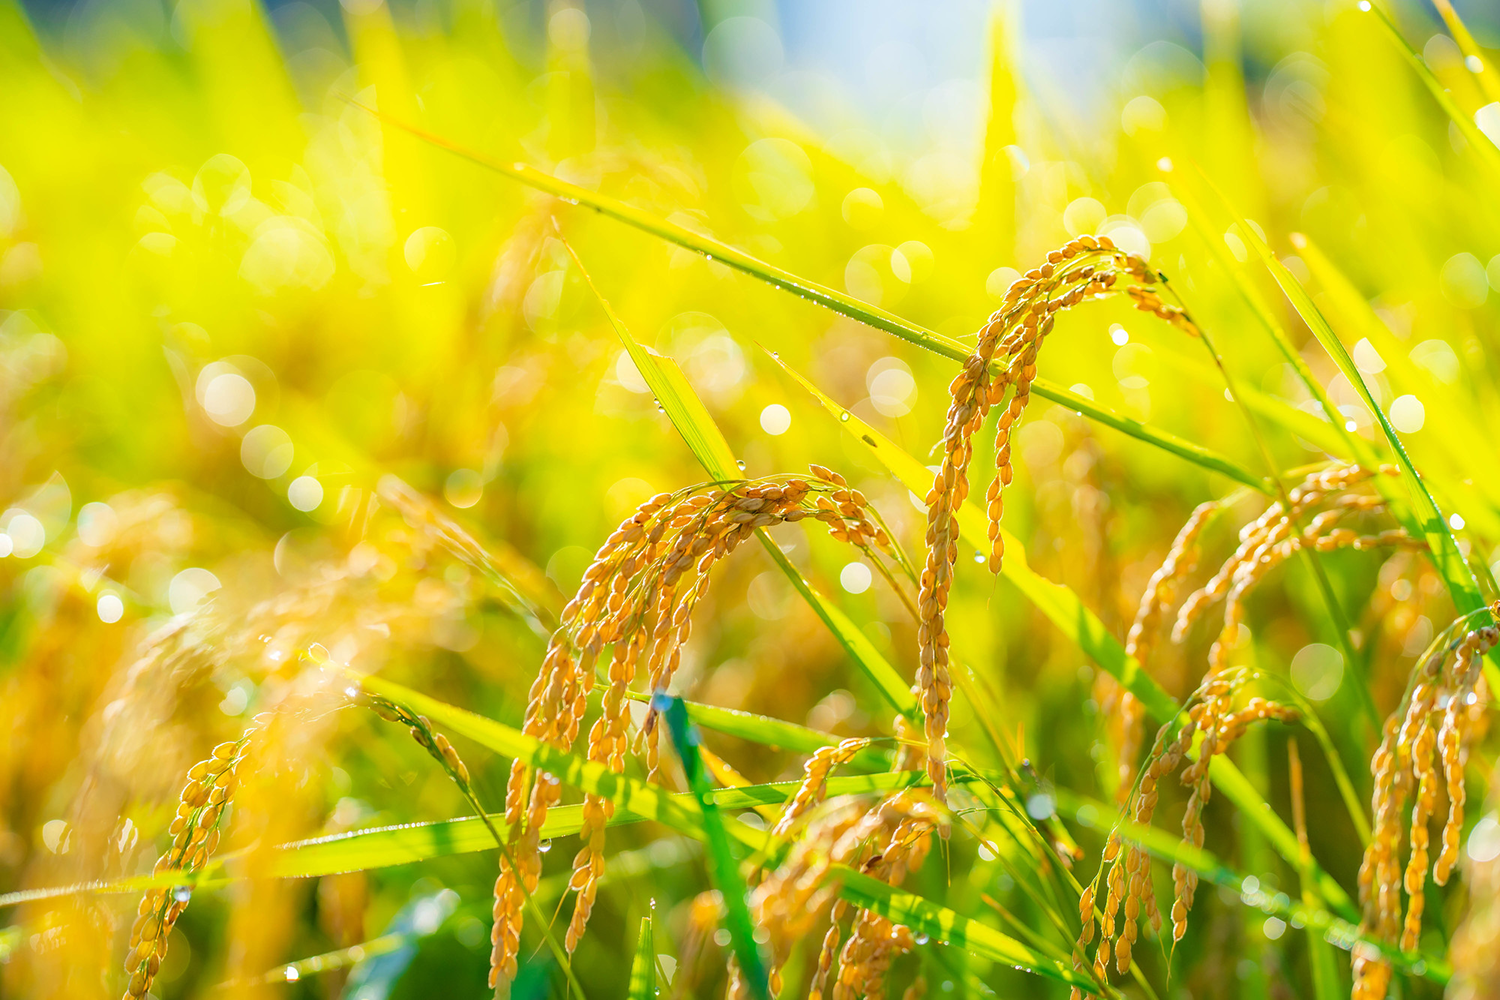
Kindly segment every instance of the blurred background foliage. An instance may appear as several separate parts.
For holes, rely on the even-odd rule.
[[[561,230],[636,338],[677,359],[752,476],[829,464],[869,495],[909,548],[921,549],[922,508],[767,357],[779,357],[923,461],[940,433],[952,363],[591,212],[529,190],[382,123],[351,99],[498,159],[526,161],[961,339],[971,337],[1015,277],[1073,234],[1103,232],[1166,271],[1243,386],[1287,403],[1263,424],[1281,470],[1325,459],[1312,404],[1226,273],[1254,255],[1215,208],[1196,229],[1175,185],[1199,163],[1323,304],[1480,566],[1500,560],[1499,394],[1500,221],[1489,162],[1446,117],[1375,19],[1343,1],[915,5],[429,0],[258,5],[247,0],[91,0],[68,4],[0,2],[0,765],[0,886],[8,890],[127,873],[152,860],[184,768],[296,684],[295,649],[319,640],[339,657],[497,718],[517,722],[552,619],[604,537],[639,501],[703,478],[562,249]],[[368,958],[348,980],[351,996],[482,995],[492,861],[488,854],[297,883],[203,891],[180,927],[157,990],[192,997],[294,960],[421,925],[398,961]],[[1122,637],[1144,586],[1191,507],[1234,484],[1046,402],[1025,424],[1006,522],[1039,572],[1071,587]],[[1297,681],[1355,763],[1371,740],[1344,671],[1365,673],[1383,712],[1399,698],[1409,664],[1453,610],[1425,562],[1349,551],[1326,559],[1364,660],[1349,665],[1301,564],[1255,603],[1243,658]],[[688,696],[849,735],[890,732],[883,704],[763,553],[731,558],[706,602],[677,686]],[[997,726],[1048,781],[1106,798],[1112,793],[1086,659],[964,554],[950,616],[956,647],[1003,699]],[[1104,405],[1267,471],[1244,420],[1202,348],[1116,302],[1063,316],[1040,374]],[[465,804],[413,744],[344,712],[312,727],[274,832],[281,838],[461,814]],[[638,853],[603,896],[575,966],[590,995],[622,996],[635,921],[654,896],[682,996],[723,988],[689,904],[705,881],[689,847],[631,828],[615,842]],[[1201,995],[1299,993],[1305,956],[1211,896],[1180,957],[1180,986]],[[107,926],[45,901],[8,910],[6,995],[92,995],[118,988],[79,957],[108,950]],[[896,598],[826,537],[787,525],[777,540],[909,676],[915,633]],[[1496,64],[1477,74],[1432,8],[1402,1],[1391,15],[1462,112],[1500,142]],[[534,628],[500,589],[374,499],[381,476],[398,476],[480,539],[541,614]],[[1378,439],[1371,416],[1260,271],[1246,271],[1358,435]],[[1347,886],[1357,864],[1329,779],[1308,745],[1312,849]],[[981,864],[971,877],[936,864],[921,879],[963,913],[1008,890]],[[194,665],[153,716],[130,693],[132,664],[157,656]],[[795,775],[800,758],[711,735],[709,745],[754,782]],[[169,657],[141,644],[159,628],[178,629],[201,601],[255,634],[195,634]],[[1153,670],[1178,697],[1195,684],[1206,634],[1160,656]],[[1286,804],[1284,738],[1244,752],[1273,804]],[[464,747],[486,801],[499,803],[507,762]],[[1500,13],[1478,2],[1461,8],[1480,46],[1500,44]],[[1250,846],[1210,842],[1274,884],[1291,876]],[[517,996],[547,995],[550,960],[528,949]],[[1052,995],[1043,980],[979,968],[1006,995]],[[346,979],[335,971],[275,991],[337,996]],[[954,704],[955,739],[976,732],[971,707]]]

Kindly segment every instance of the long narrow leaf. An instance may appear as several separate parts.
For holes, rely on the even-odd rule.
[[[1347,951],[1358,942],[1382,952],[1400,967],[1438,982],[1446,982],[1450,974],[1448,966],[1439,957],[1423,953],[1404,953],[1362,934],[1356,924],[1327,910],[1292,901],[1289,896],[1265,891],[1228,867],[1211,853],[1163,830],[1125,820],[1114,821],[1115,807],[1080,796],[1063,789],[1056,789],[1058,807],[1076,815],[1081,824],[1105,833],[1117,828],[1122,838],[1135,843],[1162,860],[1183,864],[1210,882],[1234,891],[1244,903],[1303,923],[1322,932],[1326,940]]]
[[[720,894],[724,913],[723,923],[728,931],[741,976],[755,996],[768,999],[770,993],[767,966],[754,937],[754,929],[748,908],[747,889],[736,860],[731,851],[722,816],[707,779],[699,749],[700,735],[690,722],[682,699],[658,693],[653,700],[653,706],[659,709],[669,731],[691,793],[699,808],[711,879]]]
[[[631,971],[628,989],[628,1000],[654,1000],[657,994],[656,967],[656,954],[654,942],[654,913],[648,913],[640,922],[637,945]]]
[[[363,677],[364,686],[423,713],[447,730],[463,735],[505,756],[519,756],[524,762],[555,775],[564,784],[612,799],[617,807],[657,821],[699,840],[704,840],[701,810],[691,795],[678,796],[547,745],[498,722],[442,702],[384,679]],[[851,872],[857,878],[841,884],[840,895],[857,905],[870,907],[910,926],[914,933],[961,945],[993,961],[1009,963],[1067,983],[1089,983],[1070,969],[1058,969],[1053,961],[1011,938],[919,896],[904,893]],[[734,796],[751,791],[747,789],[719,789],[712,792],[726,835],[755,850],[765,846],[766,835],[721,812]],[[881,780],[921,784],[926,778],[919,772],[831,780],[874,784]]]
[[[1383,9],[1367,0],[1361,0],[1359,8],[1377,18],[1388,36],[1403,55],[1436,102],[1450,118],[1476,156],[1491,172],[1493,180],[1500,180],[1500,151],[1485,133],[1480,130],[1474,120],[1459,107],[1448,90],[1433,73],[1421,55],[1404,38]]]
[[[1427,480],[1440,489],[1470,524],[1487,536],[1500,536],[1500,471],[1490,463],[1471,461],[1471,456],[1490,448],[1489,434],[1474,421],[1472,405],[1409,358],[1407,345],[1403,344],[1379,317],[1361,292],[1314,240],[1300,233],[1291,233],[1289,238],[1319,288],[1327,295],[1334,315],[1352,326],[1351,338],[1357,334],[1368,340],[1386,365],[1385,373],[1395,393],[1415,391],[1425,405],[1428,425],[1445,428],[1442,434],[1430,435],[1432,445],[1445,453],[1451,467],[1441,476],[1428,469]],[[1459,478],[1482,484],[1489,503],[1482,502]]]
[[[701,727],[768,747],[810,754],[822,748],[835,745],[842,740],[839,736],[767,716],[685,700],[689,719]],[[884,770],[888,765],[883,756],[871,749],[856,755],[851,762],[873,769]],[[651,695],[628,691],[626,697],[640,701],[649,701]]]
[[[1166,451],[1206,470],[1220,474],[1260,492],[1269,494],[1273,490],[1268,482],[1226,457],[1171,433],[1117,413],[1046,380],[1038,378],[1031,383],[1031,390],[1034,394],[1065,406],[1081,415]]]
[[[1251,245],[1295,309],[1344,376],[1356,390],[1378,423],[1394,455],[1409,492],[1413,515],[1420,534],[1427,539],[1434,563],[1447,584],[1455,604],[1462,613],[1476,611],[1484,606],[1477,581],[1460,552],[1449,526],[1422,480],[1389,418],[1376,400],[1345,346],[1328,323],[1308,293],[1253,229],[1241,220],[1242,235]]]
[[[1094,981],[1062,963],[1050,958],[995,929],[842,865],[835,865],[833,874],[841,883],[841,895],[853,903],[943,942],[1019,969],[1091,990],[1099,988]]]
[[[958,362],[966,359],[971,352],[963,343],[837,290],[796,275],[706,235],[658,217],[603,194],[569,183],[525,164],[499,161],[352,101],[386,123],[485,168],[576,205],[587,207],[625,224],[732,267],[769,284]],[[1162,430],[1121,415],[1045,379],[1033,381],[1033,392],[1122,432],[1259,489],[1261,480],[1226,458]],[[646,378],[654,391],[660,391]]]

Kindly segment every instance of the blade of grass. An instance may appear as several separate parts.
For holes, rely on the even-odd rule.
[[[1378,424],[1396,459],[1396,464],[1408,489],[1412,510],[1392,512],[1402,519],[1410,519],[1416,533],[1427,539],[1434,563],[1447,584],[1452,598],[1462,614],[1484,608],[1478,581],[1460,552],[1453,534],[1411,460],[1399,435],[1378,403],[1348,351],[1305,289],[1247,224],[1240,220],[1242,235],[1251,245],[1295,309],[1345,377],[1356,390]]]
[[[1176,183],[1169,185],[1173,194],[1186,210],[1190,224],[1211,256],[1230,278],[1236,290],[1326,416],[1330,427],[1343,444],[1342,452],[1365,464],[1373,462],[1373,456],[1367,444],[1347,429],[1343,415],[1334,405],[1285,330],[1251,281],[1244,266],[1228,253],[1223,238],[1215,235],[1202,206],[1187,184]],[[1319,444],[1332,454],[1339,454],[1341,449],[1332,449],[1323,441],[1304,433],[1305,438]],[[1171,163],[1162,164],[1164,173],[1172,174]],[[1200,170],[1199,175],[1212,187]]]
[[[701,727],[769,747],[810,754],[824,747],[837,745],[842,738],[835,735],[767,716],[685,700],[689,719]],[[875,770],[887,770],[888,762],[883,755],[871,748],[853,757],[852,763]],[[630,691],[625,696],[632,700],[648,702],[652,695]]]
[[[594,284],[586,268],[566,240],[562,240],[618,336],[666,413],[691,451],[714,481],[727,482],[744,478],[725,437],[674,361],[640,346]],[[854,661],[898,712],[914,719],[918,709],[909,685],[879,652],[865,634],[843,612],[814,589],[764,530],[756,532],[768,553]]]
[[[1480,70],[1471,70],[1485,96],[1492,102],[1500,102],[1500,83],[1492,66],[1449,0],[1432,0],[1465,58],[1466,62],[1478,63]]]
[[[1321,597],[1350,668],[1345,674],[1350,680],[1372,731],[1378,732],[1382,721],[1377,710],[1366,679],[1357,668],[1360,661],[1352,636],[1351,626],[1333,588],[1319,555],[1311,548],[1304,546],[1299,550],[1305,562],[1311,569]],[[1223,356],[1215,346],[1207,327],[1199,323],[1200,337],[1224,381],[1225,391],[1243,416],[1260,453],[1283,509],[1292,518],[1293,530],[1300,530],[1299,520],[1293,514],[1293,506],[1282,479],[1276,475],[1276,462],[1252,412],[1243,400]],[[1163,284],[1185,309],[1185,304],[1175,290],[1167,286],[1164,279]]]
[[[631,971],[628,989],[628,1000],[653,1000],[657,995],[656,966],[656,956],[654,942],[654,911],[641,918],[637,944]]]
[[[700,736],[689,720],[682,699],[658,693],[651,704],[663,715],[691,792],[699,808],[704,841],[707,847],[711,881],[720,894],[724,912],[723,923],[730,935],[732,946],[742,979],[747,982],[753,995],[768,1000],[770,993],[768,972],[764,958],[754,938],[754,930],[748,906],[746,885],[730,848],[722,817],[707,779],[699,751]]]
[[[971,352],[963,343],[834,289],[793,274],[720,241],[658,217],[613,198],[570,183],[525,164],[498,161],[350,100],[388,125],[407,132],[475,164],[555,196],[571,204],[586,207],[632,227],[714,260],[843,315],[956,361],[965,361]],[[1034,393],[1139,439],[1260,489],[1260,480],[1226,458],[1162,430],[1118,414],[1060,386],[1038,378],[1033,384]]]
[[[1405,57],[1434,99],[1457,127],[1468,145],[1479,159],[1492,173],[1495,179],[1500,180],[1500,151],[1484,132],[1480,130],[1472,118],[1460,109],[1449,92],[1432,72],[1420,54],[1408,43],[1383,9],[1367,0],[1360,0],[1359,9],[1374,16],[1380,23],[1393,43]]]
[[[1149,715],[1161,724],[1176,718],[1180,709],[1168,693],[1131,657],[1097,617],[1086,608],[1071,589],[1048,580],[1031,570],[1024,559],[1024,549],[1014,537],[1005,534],[1008,557],[1000,572],[1089,657],[1141,700]],[[785,364],[782,368],[817,399],[843,429],[865,445],[911,491],[925,490],[931,478],[927,470],[906,452],[838,404]],[[1215,785],[1239,808],[1248,821],[1260,827],[1277,851],[1294,865],[1298,857],[1295,837],[1227,757],[1216,755],[1209,766]],[[967,500],[956,512],[961,534],[975,548],[988,547],[984,515]],[[1324,899],[1342,913],[1353,915],[1355,911],[1347,893],[1321,869],[1317,885]]]
[[[1392,382],[1393,393],[1416,390],[1424,401],[1429,425],[1443,429],[1431,443],[1444,451],[1452,466],[1441,478],[1428,472],[1427,481],[1438,484],[1451,501],[1472,492],[1454,481],[1453,471],[1484,484],[1489,503],[1469,502],[1459,511],[1467,522],[1488,536],[1500,535],[1500,472],[1488,463],[1472,463],[1468,457],[1489,448],[1488,437],[1472,419],[1469,407],[1462,404],[1462,396],[1436,381],[1431,373],[1411,360],[1404,345],[1375,312],[1362,293],[1315,242],[1302,233],[1291,233],[1288,237],[1317,284],[1331,302],[1334,315],[1353,327],[1353,334],[1367,339],[1386,364],[1386,376]]]
[[[1340,461],[1351,460],[1352,454],[1345,444],[1342,427],[1337,429],[1326,419],[1294,405],[1286,400],[1266,393],[1252,386],[1241,385],[1238,390],[1240,399],[1255,412],[1285,430]],[[1218,381],[1213,367],[1172,352],[1159,352],[1157,356],[1161,364],[1171,369],[1176,374],[1211,387]]]
[[[922,897],[902,891],[844,865],[832,865],[833,877],[841,881],[841,896],[857,905],[951,945],[962,948],[1025,971],[1091,990],[1099,989],[1097,983],[1061,962],[1043,955],[995,929],[940,906]],[[1119,996],[1112,988],[1109,995]]]
[[[1273,488],[1269,482],[1222,455],[1165,431],[1117,413],[1046,380],[1038,378],[1032,382],[1031,391],[1037,395],[1072,409],[1081,415],[1166,451],[1209,471],[1216,472],[1262,493],[1271,493]]]

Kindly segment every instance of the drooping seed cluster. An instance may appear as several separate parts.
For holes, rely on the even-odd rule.
[[[810,477],[782,477],[698,487],[653,497],[622,523],[597,552],[578,591],[562,613],[529,696],[523,731],[564,751],[575,745],[600,657],[612,646],[600,714],[588,735],[587,758],[622,773],[629,746],[630,717],[626,694],[643,666],[650,691],[669,687],[692,629],[692,612],[707,590],[711,568],[761,528],[809,519],[824,523],[832,536],[858,547],[877,565],[885,558],[906,565],[881,520],[863,495],[836,473],[815,464]],[[505,812],[514,867],[503,858],[496,885],[490,980],[492,986],[515,975],[524,895],[535,886],[540,870],[540,833],[550,807],[560,799],[561,787],[555,776],[531,770],[519,760],[514,763],[507,789]],[[604,867],[604,830],[614,808],[612,800],[590,793],[583,802],[582,847],[575,858],[570,886],[578,894],[565,945],[571,952],[585,929]],[[657,715],[649,711],[642,726],[645,762],[652,781],[659,777]]]
[[[431,755],[449,774],[467,796],[472,795],[472,787],[468,770],[446,736],[432,729],[430,720],[425,716],[417,714],[405,706],[377,694],[369,698],[371,708],[383,719],[407,726],[414,741]]]
[[[925,790],[908,789],[887,794],[872,802],[868,797],[843,796],[811,815],[783,862],[757,885],[749,896],[754,925],[769,932],[771,994],[781,993],[781,967],[797,943],[809,936],[826,915],[829,921],[808,996],[820,1000],[831,978],[834,999],[883,996],[884,982],[891,960],[915,944],[909,929],[838,898],[839,884],[834,865],[845,865],[896,886],[911,872],[920,868],[944,813]],[[796,796],[786,802],[778,829],[796,815],[806,816],[806,780]],[[750,992],[731,956],[729,998],[746,1000]],[[825,774],[836,753],[808,761],[808,775]],[[852,758],[868,741],[850,739],[838,748]],[[854,908],[849,939],[842,942],[841,924]],[[839,972],[833,976],[836,956]]]
[[[1188,761],[1179,778],[1189,795],[1182,824],[1183,843],[1201,848],[1204,836],[1202,814],[1212,792],[1208,769],[1214,756],[1225,753],[1253,722],[1271,719],[1289,723],[1299,717],[1291,707],[1256,696],[1237,709],[1233,706],[1247,676],[1238,669],[1207,676],[1188,702],[1186,719],[1174,733],[1175,722],[1161,726],[1138,783],[1127,803],[1126,813],[1136,825],[1150,825],[1159,799],[1159,783]],[[1081,930],[1074,967],[1083,968],[1080,956],[1095,936],[1095,905],[1103,881],[1104,901],[1098,927],[1100,936],[1093,963],[1093,974],[1102,984],[1108,980],[1112,957],[1115,972],[1128,974],[1142,918],[1155,934],[1161,932],[1162,924],[1145,850],[1113,833],[1106,844],[1099,871],[1080,899]],[[1174,897],[1171,912],[1173,942],[1183,939],[1198,883],[1198,874],[1179,862],[1173,866]],[[1196,758],[1189,759],[1196,745]]]
[[[929,751],[928,767],[938,799],[945,798],[945,742],[951,686],[944,618],[957,555],[957,511],[969,494],[968,470],[973,452],[972,441],[991,409],[1010,398],[998,419],[995,441],[996,475],[986,491],[990,570],[998,573],[1003,560],[1003,490],[1012,481],[1011,442],[1030,398],[1039,350],[1054,325],[1055,314],[1088,300],[1126,291],[1135,307],[1163,318],[1185,332],[1197,333],[1184,311],[1163,301],[1153,286],[1158,276],[1143,259],[1119,250],[1105,237],[1081,236],[1048,255],[1047,262],[1017,280],[979,335],[976,348],[949,387],[950,400],[941,447],[941,464],[927,497],[926,563],[921,576],[919,602],[919,664],[915,689],[923,708]]]
[[[1425,657],[1414,672],[1402,705],[1386,720],[1381,743],[1372,758],[1374,830],[1359,871],[1359,895],[1363,914],[1362,929],[1376,939],[1411,951],[1420,938],[1430,855],[1429,824],[1435,810],[1439,781],[1445,784],[1449,802],[1436,861],[1430,863],[1433,881],[1445,885],[1458,859],[1466,799],[1464,770],[1473,731],[1490,698],[1482,672],[1483,656],[1500,641],[1500,628],[1487,626],[1469,631]],[[1376,951],[1357,951],[1353,959],[1355,1000],[1371,1000],[1384,996],[1393,969]],[[1414,798],[1410,815],[1410,854],[1403,868],[1400,857],[1403,845],[1403,814],[1407,798]],[[1408,896],[1403,918],[1402,889]]]
[[[1133,658],[1144,668],[1155,645],[1164,613],[1173,604],[1178,583],[1193,572],[1200,554],[1199,540],[1205,525],[1223,507],[1218,501],[1208,501],[1197,507],[1180,530],[1161,565],[1149,579],[1125,643],[1126,655]],[[1100,671],[1096,678],[1094,693],[1118,762],[1118,797],[1123,802],[1130,793],[1141,743],[1145,714],[1141,703],[1110,674]]]
[[[240,738],[216,745],[209,757],[190,767],[175,816],[168,828],[173,843],[159,858],[152,872],[155,876],[177,871],[189,876],[201,870],[220,843],[222,822],[237,785],[237,768],[244,758],[249,741],[264,721],[258,717],[255,726],[245,731]],[[123,967],[130,977],[124,996],[129,1000],[147,995],[165,957],[170,932],[188,904],[192,890],[186,885],[173,888],[152,888],[142,896],[129,941],[129,950]]]
[[[850,738],[836,745],[820,748],[809,759],[804,767],[804,778],[793,798],[788,802],[779,821],[773,829],[773,835],[781,837],[790,833],[797,820],[820,803],[825,796],[827,779],[834,768],[851,760],[862,750],[870,745],[870,739]]]
[[[925,793],[909,790],[887,796],[835,844],[835,858],[894,886],[901,883],[908,872],[919,870],[930,848],[932,835],[943,821],[941,811]],[[839,971],[832,988],[832,1000],[853,1000],[858,997],[883,998],[884,980],[892,960],[915,946],[910,930],[868,910],[856,909],[849,938],[839,952]],[[821,1000],[838,944],[840,923],[850,907],[842,898],[834,904],[808,1000]]]
[[[1171,638],[1182,643],[1196,618],[1218,599],[1226,600],[1222,628],[1209,653],[1209,673],[1224,669],[1244,623],[1246,595],[1273,569],[1304,549],[1326,552],[1341,548],[1368,549],[1396,546],[1422,548],[1427,543],[1395,528],[1364,536],[1342,524],[1345,519],[1355,514],[1384,512],[1386,505],[1381,495],[1354,491],[1378,474],[1397,476],[1398,470],[1389,464],[1372,470],[1356,465],[1335,466],[1309,475],[1287,495],[1291,508],[1279,501],[1272,503],[1257,519],[1241,529],[1239,546],[1206,584],[1188,597],[1180,611]],[[1299,530],[1300,517],[1323,505],[1328,508],[1315,514],[1307,525]]]

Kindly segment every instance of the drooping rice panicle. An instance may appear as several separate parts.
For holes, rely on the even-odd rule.
[[[759,529],[809,519],[827,524],[830,535],[863,550],[871,559],[898,558],[894,545],[862,494],[829,468],[813,465],[811,477],[781,477],[694,488],[650,498],[625,520],[597,551],[574,598],[564,608],[530,693],[523,731],[566,751],[575,744],[595,675],[595,666],[607,646],[613,647],[600,716],[589,733],[588,758],[622,773],[629,746],[629,709],[624,697],[643,662],[651,691],[670,687],[692,629],[692,612],[707,590],[711,569]],[[491,987],[515,975],[524,895],[535,887],[540,871],[540,831],[550,808],[560,800],[561,788],[554,775],[532,771],[519,761],[513,764],[506,795],[506,819],[514,867],[503,857],[495,887]],[[613,805],[601,795],[585,796],[581,848],[575,858],[569,885],[578,896],[565,943],[570,952],[583,934],[604,869],[604,832]],[[641,728],[649,778],[658,780],[657,716],[649,710]]]
[[[237,739],[216,745],[210,756],[190,767],[176,813],[168,829],[173,844],[157,860],[152,873],[159,876],[173,871],[192,876],[202,869],[219,845],[223,816],[237,788],[237,769],[257,728],[251,727]],[[142,896],[130,935],[125,970],[130,977],[124,996],[129,999],[146,996],[160,969],[172,929],[191,899],[191,885],[150,889]]]
[[[946,792],[945,745],[951,689],[947,649],[949,640],[944,621],[957,553],[957,510],[969,494],[968,472],[973,452],[972,440],[991,409],[1008,400],[998,419],[995,441],[996,474],[986,492],[990,571],[999,572],[1003,558],[1003,490],[1012,480],[1011,441],[1030,398],[1039,350],[1054,326],[1055,314],[1087,300],[1127,291],[1134,305],[1193,335],[1197,330],[1182,309],[1165,304],[1151,286],[1158,276],[1142,259],[1117,249],[1107,237],[1081,236],[1049,254],[1047,262],[1013,282],[1002,304],[979,333],[975,350],[949,385],[950,402],[941,443],[941,463],[927,496],[926,562],[920,578],[917,691],[922,706],[928,743],[928,768],[937,797],[943,801]]]

